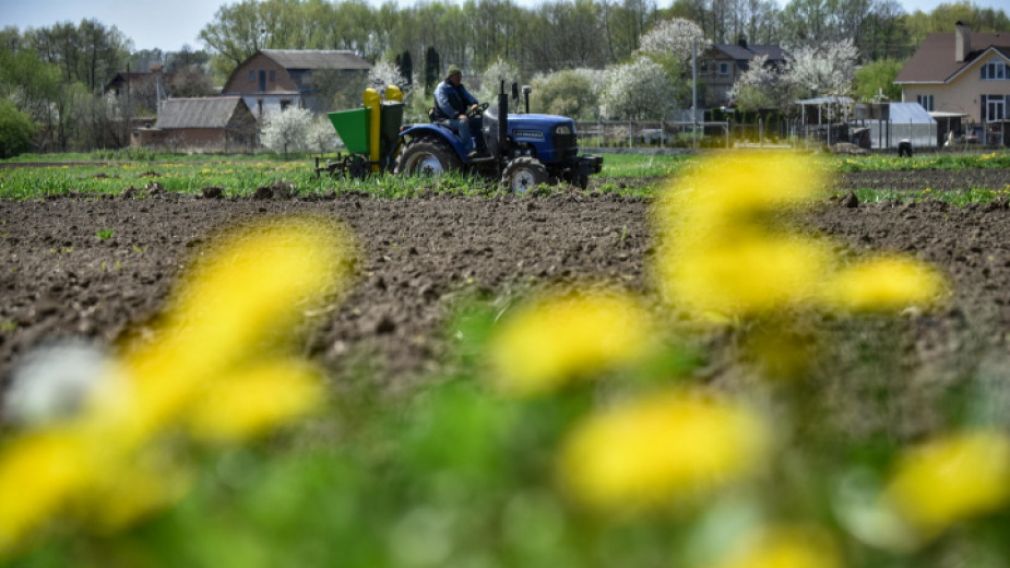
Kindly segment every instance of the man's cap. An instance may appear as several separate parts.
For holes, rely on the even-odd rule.
[[[459,67],[455,65],[450,65],[448,68],[447,72],[446,77],[450,77],[457,74],[462,75],[462,71],[461,71],[460,67]]]

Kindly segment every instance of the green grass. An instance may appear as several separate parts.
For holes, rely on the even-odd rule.
[[[987,204],[996,200],[1010,198],[1010,190],[1004,189],[974,188],[965,190],[939,191],[929,189],[917,190],[875,189],[867,188],[861,188],[853,191],[861,203],[901,202],[941,201],[956,206],[964,206],[976,204]]]
[[[641,177],[664,177],[677,174],[687,165],[697,160],[696,156],[684,154],[680,155],[654,155],[632,154],[605,154],[602,175],[604,177],[632,178]]]
[[[980,168],[984,169],[997,168],[1010,168],[1010,150],[996,150],[988,153],[960,153],[952,154],[942,153],[918,154],[910,158],[902,158],[892,154],[877,154],[861,156],[837,156],[830,159],[839,172],[877,171],[908,171],[928,169],[951,170]]]
[[[117,195],[130,187],[142,189],[155,182],[167,191],[195,195],[206,187],[222,187],[226,196],[248,197],[256,188],[282,182],[293,184],[299,195],[323,194],[332,191],[360,191],[383,197],[408,197],[429,192],[468,195],[486,195],[501,191],[493,180],[456,175],[434,180],[384,175],[362,180],[335,180],[325,176],[318,178],[313,173],[314,163],[311,155],[283,158],[274,154],[172,154],[129,149],[86,153],[26,154],[6,162],[70,162],[62,166],[0,168],[0,199],[29,199],[78,193],[88,195]],[[664,178],[677,175],[698,161],[700,155],[605,154],[603,172],[596,177],[598,191],[643,196],[653,195]],[[959,154],[920,154],[912,158],[899,158],[893,155],[833,156],[827,158],[830,167],[837,172],[938,169],[953,170],[971,168],[1010,168],[1010,150],[985,153]]]

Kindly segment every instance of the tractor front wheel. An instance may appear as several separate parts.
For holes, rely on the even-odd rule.
[[[394,173],[406,175],[415,175],[438,176],[450,171],[459,169],[461,165],[460,161],[453,150],[440,141],[429,139],[417,139],[407,144],[400,153],[395,162]]]
[[[540,184],[547,183],[549,177],[546,167],[539,161],[533,157],[526,156],[513,159],[506,165],[502,176],[502,184],[508,187],[513,194],[523,194]]]

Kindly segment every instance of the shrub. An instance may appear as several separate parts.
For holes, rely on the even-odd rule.
[[[15,156],[30,149],[32,138],[35,131],[35,126],[28,115],[18,110],[12,102],[5,100],[0,100],[0,158],[7,158]]]

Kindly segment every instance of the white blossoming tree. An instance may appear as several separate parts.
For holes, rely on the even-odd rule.
[[[286,157],[289,152],[304,151],[309,148],[309,132],[312,122],[312,115],[308,110],[295,107],[290,107],[281,112],[273,115],[266,122],[261,130],[260,137],[262,144],[273,151],[283,153]]]
[[[484,101],[495,101],[499,90],[500,81],[504,79],[506,82],[506,92],[509,92],[510,86],[513,81],[519,81],[519,71],[517,67],[511,63],[498,58],[495,62],[488,66],[481,76],[481,88],[476,94],[479,100]]]
[[[849,95],[852,90],[858,51],[850,39],[828,45],[798,48],[783,68],[777,69],[766,65],[767,57],[759,56],[750,61],[748,70],[740,76],[734,85],[731,94],[738,108],[746,111],[775,108],[788,111],[795,99],[817,95]]]
[[[385,60],[379,60],[370,70],[368,76],[368,85],[382,92],[387,85],[395,85],[403,89],[406,82],[396,64]]]
[[[674,82],[661,65],[647,57],[639,57],[632,62],[608,67],[605,76],[605,86],[600,96],[601,113],[604,117],[614,119],[658,119],[663,118],[676,107],[677,95]]]
[[[709,43],[704,37],[704,32],[698,25],[691,21],[683,18],[673,18],[660,22],[642,36],[640,43],[640,51],[646,54],[664,56],[671,56],[680,62],[685,62],[691,57],[693,44],[697,41],[699,54],[707,48]]]
[[[307,134],[308,147],[312,151],[322,153],[326,153],[334,151],[342,144],[331,122],[325,117],[318,117],[312,121]]]
[[[730,92],[730,96],[735,102],[737,108],[744,111],[751,111],[763,109],[788,109],[797,94],[796,86],[785,69],[774,68],[767,65],[767,56],[762,55],[751,60],[747,71],[738,78]]]
[[[801,95],[847,95],[851,93],[858,55],[858,50],[850,38],[842,41],[820,46],[802,47],[796,50],[789,64],[788,79],[802,91]]]

